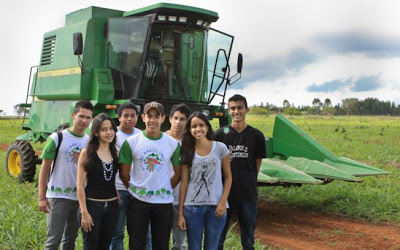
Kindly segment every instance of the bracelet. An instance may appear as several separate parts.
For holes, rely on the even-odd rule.
[[[45,198],[41,198],[40,197],[39,202],[42,201],[47,200],[46,196]]]

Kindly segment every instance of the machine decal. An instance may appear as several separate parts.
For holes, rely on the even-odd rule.
[[[38,72],[38,78],[52,77],[59,76],[69,75],[80,74],[82,73],[82,71],[80,67],[75,67],[71,68],[68,68],[55,70]]]

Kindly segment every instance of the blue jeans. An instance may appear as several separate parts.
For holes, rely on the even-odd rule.
[[[83,249],[87,250],[96,249],[106,249],[108,250],[117,224],[118,212],[118,200],[108,201],[100,201],[86,200],[87,209],[89,213],[92,218],[94,226],[92,226],[92,230],[86,233],[82,228],[83,244]],[[81,214],[79,213],[78,215],[80,223],[81,218]]]
[[[210,250],[214,250],[218,249],[218,245],[220,237],[226,221],[226,214],[219,218],[216,217],[215,213],[216,205],[191,205],[187,206],[184,206],[183,213],[186,222],[188,243],[188,249],[193,250],[201,250],[203,231],[204,229],[204,249]]]
[[[229,226],[229,222],[233,212],[235,210],[237,211],[237,215],[240,227],[241,235],[241,243],[244,250],[250,249],[254,249],[254,233],[256,225],[257,207],[257,198],[245,200],[243,199],[228,199],[229,205],[230,207],[227,212],[227,218],[225,226],[220,239],[219,245],[219,249],[222,250],[223,246]]]
[[[45,249],[48,250],[58,249],[61,242],[63,243],[61,249],[75,249],[75,241],[78,235],[79,225],[77,221],[77,213],[79,205],[78,201],[60,198],[50,198],[49,201],[51,207],[48,215],[47,216],[47,236],[44,250]]]

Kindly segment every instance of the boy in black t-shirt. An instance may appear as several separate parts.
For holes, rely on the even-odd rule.
[[[266,154],[265,137],[259,130],[252,127],[246,123],[246,115],[249,110],[247,103],[246,98],[240,95],[234,95],[228,101],[228,109],[232,119],[231,125],[221,128],[215,132],[215,140],[225,143],[230,152],[230,159],[232,174],[232,185],[228,200],[229,206],[226,224],[219,243],[219,249],[223,249],[225,238],[229,227],[229,223],[233,210],[236,210],[241,232],[241,242],[243,249],[254,249],[254,233],[256,221],[258,197],[257,186],[257,176],[260,169],[262,158],[267,158]]]

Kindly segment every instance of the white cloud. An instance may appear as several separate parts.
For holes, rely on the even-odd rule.
[[[399,74],[396,69],[400,64],[398,58],[387,58],[375,59],[367,58],[362,55],[350,55],[348,56],[334,56],[322,59],[316,63],[311,64],[307,66],[298,74],[282,78],[272,81],[257,81],[249,83],[243,90],[239,90],[249,99],[249,105],[259,104],[265,102],[273,103],[280,106],[285,98],[296,105],[311,105],[313,99],[318,98],[322,100],[326,98],[330,98],[333,104],[341,103],[342,98],[356,97],[360,99],[364,99],[368,97],[375,97],[381,100],[392,100],[396,101],[400,95],[400,81],[395,82],[393,79],[400,79]],[[353,83],[363,77],[372,76],[378,76],[385,85],[378,89],[373,91],[355,92],[350,90],[353,85],[344,87],[338,91],[324,93],[316,92],[309,92],[305,89],[312,84],[320,85],[326,82],[333,81],[338,79],[344,81],[348,79],[352,79]],[[227,93],[228,97],[239,91],[230,89]],[[235,88],[235,84],[231,87]],[[381,72],[387,72],[386,74]]]

